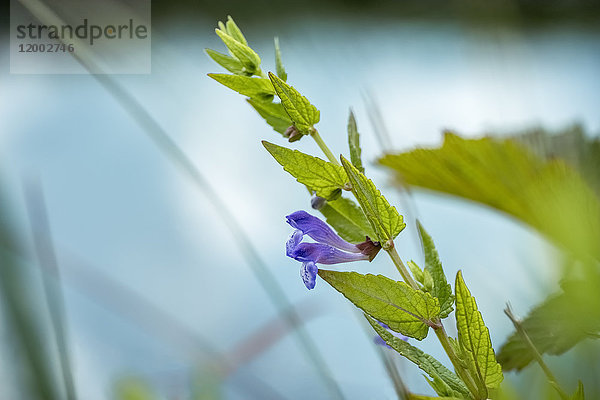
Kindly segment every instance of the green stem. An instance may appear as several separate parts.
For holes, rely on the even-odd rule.
[[[437,326],[434,330],[441,344],[453,365],[457,373],[461,379],[475,398],[479,398],[480,390],[468,371],[461,365],[460,360],[450,343],[449,339],[440,319]],[[411,286],[414,290],[421,290],[412,277],[402,261],[394,246],[392,246],[386,250],[405,282]]]
[[[562,399],[568,400],[570,397],[560,386],[556,378],[544,361],[542,357],[520,322],[514,315],[509,305],[507,307],[504,311],[513,324],[516,330],[530,350],[545,374],[549,382],[557,391]]]
[[[396,250],[394,246],[392,246],[386,250],[393,262],[399,272],[406,283],[410,285],[414,290],[420,290],[419,286],[414,280],[405,266]]]
[[[336,158],[325,143],[322,138],[318,132],[315,128],[311,128],[310,135],[315,141],[319,147],[323,152],[326,156],[330,162],[336,165],[340,165],[339,161]]]
[[[259,70],[255,72],[256,75],[261,77],[264,78],[269,79],[269,77],[261,70],[263,69],[257,69]]]
[[[479,398],[479,390],[477,385],[473,379],[468,371],[461,364],[458,356],[455,352],[454,349],[450,343],[449,338],[440,320],[440,328],[434,330],[441,344],[453,365],[456,372],[461,379],[475,398]]]

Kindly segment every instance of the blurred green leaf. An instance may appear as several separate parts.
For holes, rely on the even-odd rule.
[[[357,169],[359,171],[364,174],[364,168],[362,164],[361,155],[361,151],[359,134],[354,114],[350,111],[347,128],[348,132],[348,141],[349,145],[350,159],[352,163]]]
[[[274,130],[282,134],[286,131],[288,127],[292,125],[292,121],[287,114],[281,103],[268,102],[262,101],[257,101],[253,99],[247,99],[248,102]]]
[[[427,336],[430,326],[439,315],[439,302],[429,294],[412,288],[405,283],[394,281],[384,276],[368,274],[364,275],[354,272],[340,272],[320,269],[318,274],[322,278],[359,308],[372,317],[386,324],[393,330],[416,339],[421,340]]]
[[[284,67],[282,60],[278,37],[275,37],[274,40],[275,53],[276,69],[277,76],[283,80],[285,83],[287,80],[287,74]]]
[[[310,129],[320,120],[320,111],[313,105],[293,87],[289,85],[273,73],[268,73],[277,94],[280,98],[283,105],[286,111],[296,127],[302,134],[308,134]]]
[[[339,199],[328,202],[319,210],[326,218],[328,224],[332,226],[341,237],[352,243],[359,243],[365,241],[367,236],[374,237],[372,229],[362,210],[352,200],[341,197]]]
[[[260,58],[257,53],[245,44],[240,42],[226,32],[226,30],[216,29],[215,31],[225,44],[232,56],[239,60],[249,73],[253,74],[259,71],[261,62]]]
[[[397,172],[399,181],[403,183],[454,195],[482,203],[507,213],[539,230],[559,244],[581,257],[593,256],[600,260],[600,200],[576,171],[559,159],[543,160],[514,141],[489,138],[475,139],[464,139],[452,134],[446,134],[443,147],[435,149],[418,149],[405,153],[385,155],[379,162]]]
[[[520,323],[539,352],[557,355],[563,353],[581,341],[596,334],[600,333],[600,296],[598,292],[598,281],[592,278],[585,281],[576,281],[564,283],[562,292],[551,296],[531,311]],[[529,347],[516,331],[507,340],[498,352],[498,360],[506,371],[515,369],[519,370],[525,367],[534,360],[534,356]]]
[[[425,256],[425,270],[429,273],[433,280],[432,295],[440,300],[440,309],[441,307],[440,317],[443,318],[447,317],[453,310],[454,298],[450,284],[448,284],[439,256],[431,236],[426,232],[421,223],[417,220],[417,226],[421,240],[423,249]]]
[[[600,196],[600,138],[586,135],[581,125],[576,124],[557,133],[551,133],[541,128],[529,130],[525,132],[511,135],[511,138],[524,146],[537,156],[547,161],[551,161],[558,158],[564,161],[578,172],[595,191],[598,196]]]
[[[237,75],[223,74],[209,73],[208,76],[227,87],[245,96],[265,100],[271,100],[275,93],[272,85],[269,80],[264,78],[243,76]]]
[[[383,244],[389,240],[393,240],[406,226],[403,221],[403,217],[397,211],[395,207],[391,206],[385,198],[375,186],[372,181],[367,178],[342,156],[341,158],[342,164],[347,174],[352,187],[352,191],[356,197],[372,227],[376,236],[374,240],[378,241]]]
[[[298,182],[307,186],[311,191],[315,191],[317,195],[326,199],[334,199],[341,194],[341,189],[347,184],[347,177],[342,167],[303,153],[263,141],[262,143],[267,150],[286,171],[296,178]]]
[[[456,319],[458,334],[458,342],[463,350],[463,354],[467,357],[466,362],[472,376],[485,386],[480,388],[487,391],[481,395],[488,395],[487,390],[498,388],[503,379],[503,375],[501,367],[497,362],[492,345],[488,329],[485,325],[480,312],[478,311],[476,302],[467,287],[462,277],[462,271],[457,271],[455,287],[456,293]]]
[[[439,378],[453,390],[468,396],[468,390],[460,379],[452,372],[437,360],[435,358],[392,334],[375,320],[368,315],[365,315],[369,323],[377,333],[390,347],[415,364],[422,370],[429,375],[432,379]]]

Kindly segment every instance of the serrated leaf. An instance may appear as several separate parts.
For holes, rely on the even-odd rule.
[[[517,133],[511,136],[512,139],[523,145],[539,157],[547,161],[551,161],[559,158],[563,160],[570,166],[576,169],[600,198],[600,139],[595,135],[586,134],[583,128],[580,124],[575,124],[556,133],[551,133],[541,128],[534,128],[521,133]]]
[[[578,381],[578,387],[575,393],[572,395],[571,400],[585,400],[584,389],[584,387],[581,381]]]
[[[227,87],[245,96],[263,100],[268,100],[273,98],[275,92],[271,83],[268,79],[256,77],[252,77],[237,75],[211,73],[207,75]]]
[[[342,197],[336,200],[327,202],[320,210],[322,214],[326,217],[327,223],[332,226],[341,237],[352,243],[359,243],[365,241],[367,236],[374,238],[372,228],[361,209],[350,199]]]
[[[368,321],[377,333],[390,347],[415,364],[432,378],[438,377],[442,380],[452,389],[458,392],[466,395],[469,393],[467,388],[457,376],[432,356],[415,347],[401,339],[393,335],[384,328],[374,319],[367,315],[365,315]]]
[[[247,99],[248,102],[274,130],[282,134],[286,131],[288,127],[292,125],[292,122],[283,107],[281,103],[277,103],[261,101],[257,101],[252,99]]]
[[[283,105],[286,111],[298,130],[303,134],[307,134],[312,127],[320,120],[320,111],[313,105],[293,87],[289,85],[270,71],[269,76],[277,94],[280,98]]]
[[[226,30],[229,35],[239,42],[244,45],[248,44],[244,36],[241,31],[236,24],[231,16],[228,16],[228,19],[225,25],[226,26]]]
[[[541,159],[514,140],[504,140],[488,137],[480,139],[464,139],[452,134],[446,134],[442,148],[432,149],[417,149],[406,153],[385,155],[379,162],[397,172],[399,182],[457,196],[487,205],[509,214],[537,229],[558,244],[582,258],[592,257],[600,260],[600,247],[598,243],[600,236],[600,199],[576,170],[560,159],[555,158]]]
[[[427,336],[430,326],[439,314],[439,302],[427,293],[413,289],[405,283],[394,281],[384,276],[368,274],[364,275],[354,272],[340,272],[320,269],[318,274],[322,278],[359,308],[372,317],[388,325],[390,329],[416,339],[421,340]]]
[[[283,80],[285,83],[287,80],[287,74],[284,67],[282,60],[278,37],[275,37],[274,40],[275,56],[276,66],[276,70],[277,76]]]
[[[584,281],[578,281],[563,283],[563,291],[553,294],[531,311],[520,323],[539,352],[555,355],[561,354],[568,350],[581,341],[600,331],[600,296],[597,289],[600,282],[597,276]],[[514,332],[501,347],[498,353],[498,360],[505,371],[519,370],[525,367],[534,360],[534,356],[529,347],[518,333]]]
[[[329,200],[334,199],[341,194],[341,190],[346,184],[348,179],[342,167],[312,156],[264,141],[262,143],[267,150],[286,171],[296,178],[298,182],[307,186],[311,191],[315,191],[317,195]]]
[[[456,292],[456,318],[458,334],[458,341],[464,353],[468,358],[466,361],[473,377],[477,379],[484,385],[486,390],[498,388],[503,379],[503,375],[501,367],[497,362],[492,345],[488,329],[485,325],[481,314],[478,310],[476,302],[467,287],[462,277],[462,272],[458,271],[456,278],[455,288]]]
[[[229,71],[237,75],[249,75],[240,61],[232,57],[218,52],[211,49],[205,49],[206,53],[216,62],[223,67]]]
[[[397,211],[395,207],[391,206],[385,198],[375,186],[373,182],[367,178],[342,156],[341,161],[352,187],[352,191],[356,197],[372,227],[376,236],[374,240],[378,241],[383,244],[389,240],[393,240],[405,227],[402,216]]]
[[[348,140],[350,156],[350,159],[353,165],[362,173],[364,173],[364,168],[362,164],[361,155],[361,151],[359,135],[356,122],[355,117],[352,111],[350,111],[347,128],[348,132]]]
[[[441,310],[440,317],[443,318],[447,317],[453,310],[454,298],[450,284],[448,284],[439,256],[431,236],[426,232],[421,223],[417,220],[417,226],[425,256],[425,270],[430,274],[433,281],[432,295],[440,300],[440,306]]]
[[[260,58],[257,53],[248,46],[238,41],[233,37],[229,35],[226,31],[217,28],[215,31],[225,44],[233,57],[237,58],[248,71],[249,72],[254,73],[258,71],[261,63]]]

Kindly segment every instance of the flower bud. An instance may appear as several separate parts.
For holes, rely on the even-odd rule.
[[[290,142],[294,142],[301,139],[302,135],[298,130],[295,125],[291,125],[291,126],[287,128],[283,135],[284,137],[288,138],[289,143]]]
[[[321,209],[326,205],[327,201],[327,200],[321,197],[317,196],[313,196],[311,199],[311,207],[316,210],[320,210]]]

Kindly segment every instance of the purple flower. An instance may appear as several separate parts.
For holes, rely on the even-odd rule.
[[[317,264],[333,264],[364,260],[372,260],[382,246],[374,243],[367,238],[366,242],[357,245],[349,243],[337,235],[326,223],[304,211],[297,211],[287,216],[286,220],[295,230],[286,243],[286,255],[302,263],[301,276],[306,287],[311,290],[315,287],[318,270]],[[301,242],[305,235],[310,237],[317,242]]]
[[[300,272],[301,272],[301,277],[305,285],[309,290],[314,288],[316,284],[316,278],[318,271],[318,269],[315,263],[311,261],[303,262]]]
[[[307,235],[319,243],[324,243],[339,249],[355,253],[360,253],[360,250],[354,245],[344,240],[335,233],[326,223],[304,211],[298,211],[286,216],[286,218],[288,223],[293,227],[301,231],[305,235]]]

